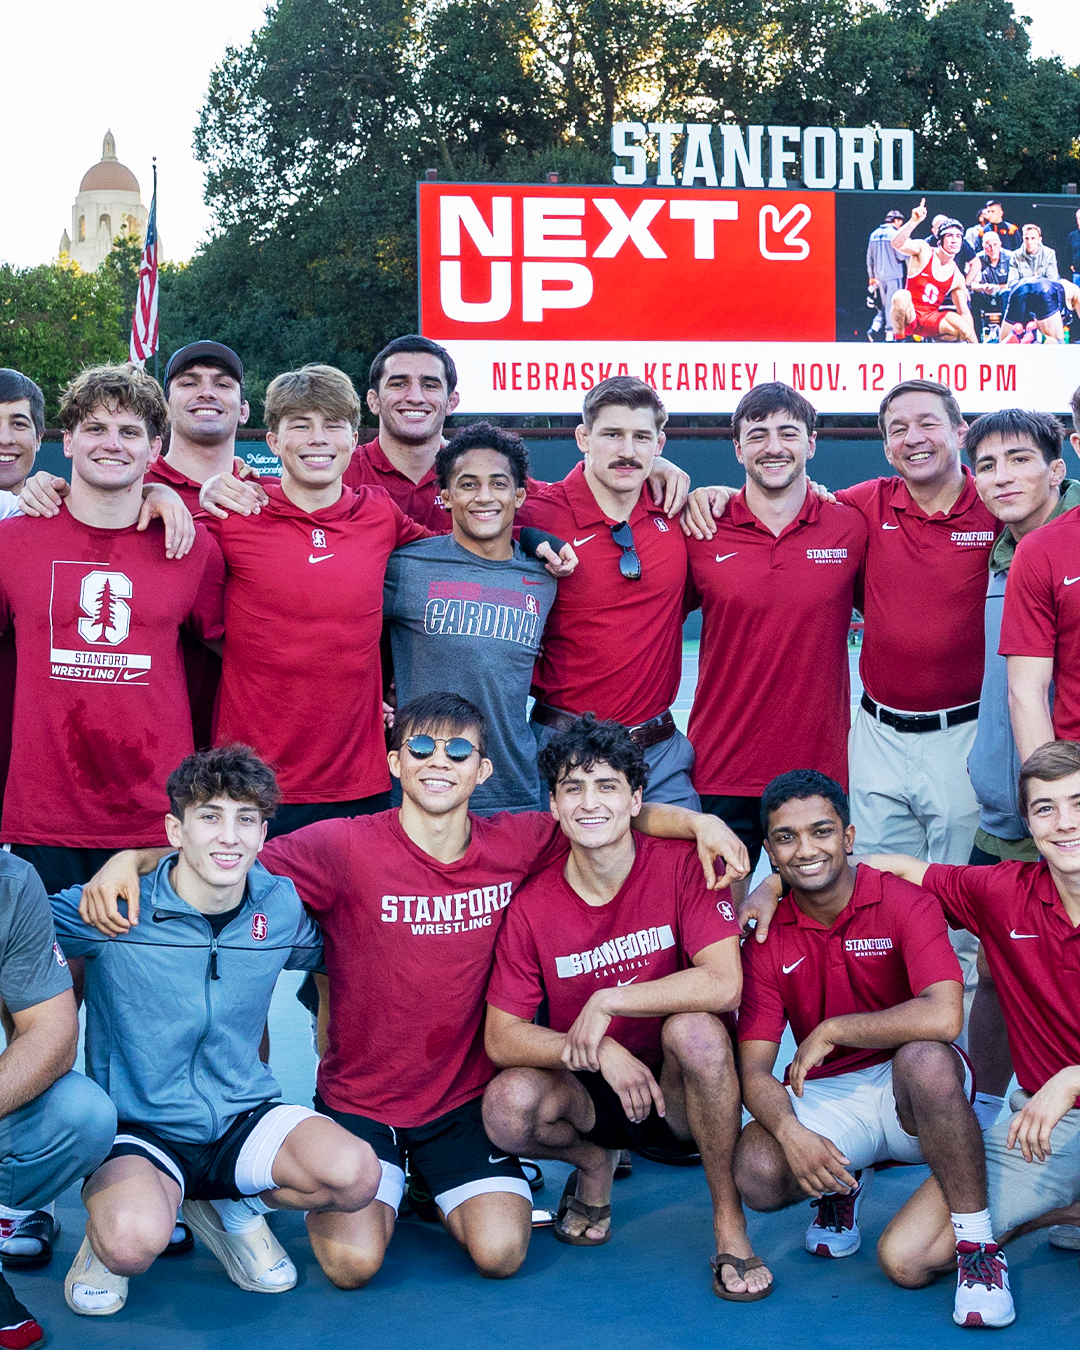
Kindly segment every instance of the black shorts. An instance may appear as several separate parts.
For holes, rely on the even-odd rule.
[[[633,1122],[627,1116],[618,1095],[599,1071],[574,1071],[574,1075],[589,1095],[594,1107],[595,1121],[593,1128],[584,1135],[585,1139],[606,1149],[628,1149],[651,1156],[658,1154],[672,1154],[676,1158],[698,1154],[698,1145],[692,1140],[682,1140],[675,1135],[665,1118],[659,1116],[654,1102],[647,1118],[641,1122]],[[662,1065],[651,1066],[655,1080],[660,1081]]]
[[[517,1157],[500,1151],[487,1137],[482,1118],[482,1098],[478,1097],[419,1127],[396,1128],[363,1116],[331,1109],[317,1093],[314,1099],[316,1109],[371,1146],[383,1167],[383,1178],[376,1197],[397,1211],[404,1192],[406,1168],[413,1179],[422,1178],[444,1215],[469,1198],[485,1193],[510,1192],[531,1200],[531,1192]]]
[[[93,848],[73,848],[58,846],[11,844],[10,849],[11,853],[29,863],[37,872],[48,895],[55,895],[69,888],[86,884],[117,850]]]
[[[745,845],[749,854],[750,872],[751,877],[760,858],[764,840],[760,817],[760,797],[705,794],[701,796],[702,812],[715,815],[724,821]]]
[[[236,1118],[221,1137],[207,1144],[192,1144],[165,1139],[150,1127],[139,1123],[119,1122],[113,1147],[105,1161],[124,1156],[143,1156],[160,1171],[181,1186],[183,1198],[203,1200],[239,1199],[244,1193],[236,1185],[237,1164],[245,1144],[263,1119],[282,1103],[278,1100],[265,1102]]]
[[[316,803],[282,804],[277,809],[274,816],[268,821],[267,839],[287,834],[311,824],[328,820],[346,818],[380,813],[390,808],[390,793],[386,791],[363,798],[344,801]]]
[[[1038,278],[1019,283],[1010,291],[1004,317],[1006,322],[1025,325],[1029,322],[1047,320],[1065,309],[1065,293],[1061,282]]]

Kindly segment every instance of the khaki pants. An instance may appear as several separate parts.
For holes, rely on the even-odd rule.
[[[860,706],[848,737],[851,817],[856,830],[855,853],[901,853],[932,862],[956,865],[968,864],[979,819],[979,808],[967,771],[967,759],[975,738],[976,720],[943,730],[920,733],[901,732],[879,722]],[[962,930],[949,934],[964,971],[966,991],[973,993],[977,980],[975,961],[978,945],[974,937]]]

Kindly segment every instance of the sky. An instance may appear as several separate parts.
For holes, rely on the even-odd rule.
[[[212,221],[203,199],[204,175],[192,152],[193,133],[211,73],[229,45],[242,45],[262,23],[268,0],[186,0],[183,5],[102,6],[87,0],[47,0],[37,3],[13,2],[4,11],[6,112],[0,122],[4,147],[4,191],[0,217],[0,261],[26,267],[55,258],[63,230],[71,227],[71,208],[83,173],[100,158],[102,137],[110,128],[116,138],[118,159],[136,173],[146,207],[150,205],[153,155],[157,156],[159,175],[158,224],[166,257],[186,261],[206,237]],[[1030,32],[1036,55],[1060,54],[1069,65],[1080,64],[1080,5],[1066,0],[1014,0],[1017,12],[1032,17]]]

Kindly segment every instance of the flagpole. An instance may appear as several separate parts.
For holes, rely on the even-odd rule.
[[[159,379],[159,359],[160,337],[159,335],[158,345],[155,348],[154,359],[155,357],[155,366],[154,373],[155,379]],[[153,168],[153,197],[156,202],[157,182],[156,156],[152,158]],[[156,241],[155,243],[155,249],[157,249]]]

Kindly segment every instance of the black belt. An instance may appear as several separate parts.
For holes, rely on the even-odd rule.
[[[670,711],[666,711],[657,717],[646,722],[626,728],[632,740],[642,748],[647,748],[670,739],[677,730],[675,722]],[[561,730],[568,728],[578,720],[575,715],[536,702],[532,710],[531,719],[541,725]]]
[[[924,733],[943,729],[976,720],[979,709],[978,702],[944,712],[924,714],[902,714],[893,712],[877,704],[864,692],[861,699],[861,707],[879,722],[903,733]]]

